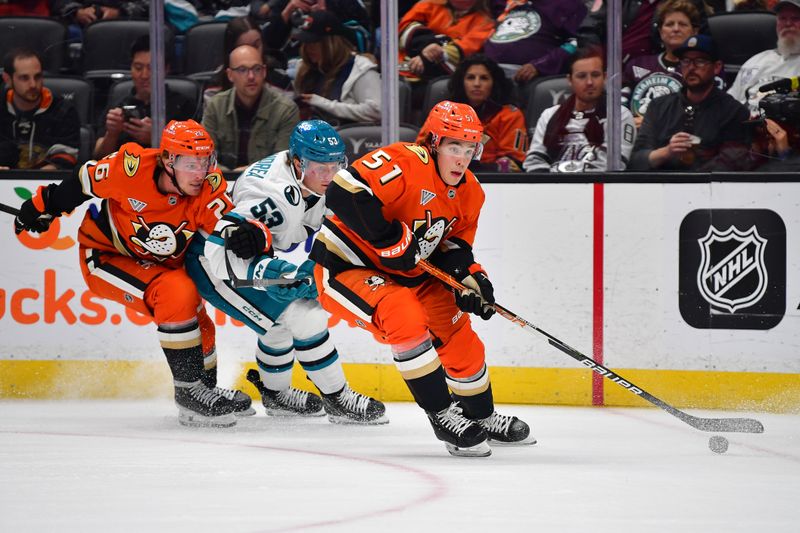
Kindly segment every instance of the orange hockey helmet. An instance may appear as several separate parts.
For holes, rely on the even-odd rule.
[[[172,156],[186,155],[201,158],[214,156],[214,143],[210,135],[201,124],[193,120],[180,121],[172,120],[163,130],[160,144],[160,148],[162,152],[166,151]]]
[[[468,104],[444,100],[436,104],[431,110],[424,126],[431,134],[431,149],[435,151],[444,137],[476,143],[476,149],[473,159],[479,160],[483,150],[483,126],[474,109]]]

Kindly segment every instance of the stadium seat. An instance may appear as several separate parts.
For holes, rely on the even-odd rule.
[[[382,128],[380,124],[374,123],[353,123],[340,126],[336,128],[346,144],[346,151],[349,161],[353,161],[369,152],[382,146]],[[418,130],[414,125],[401,124],[399,128],[399,140],[406,142],[415,142]]]
[[[430,111],[437,103],[448,98],[448,88],[449,76],[443,76],[434,79],[429,82],[425,89],[425,93],[419,121],[422,124]]]
[[[51,90],[55,94],[63,97],[72,102],[76,109],[80,118],[81,124],[92,124],[93,90],[91,83],[84,79],[75,77],[57,76],[44,76],[44,86]]]
[[[55,95],[59,95],[72,102],[78,114],[81,123],[80,132],[80,141],[78,161],[81,164],[91,158],[94,142],[94,129],[92,125],[93,95],[93,88],[90,82],[82,78],[61,76],[44,76],[44,86],[52,91]]]
[[[528,92],[527,105],[525,111],[525,118],[530,134],[534,131],[540,115],[546,109],[563,102],[571,95],[571,89],[569,84],[565,75],[559,75],[555,76],[543,77],[528,86]]]
[[[217,68],[225,62],[224,53],[224,34],[228,22],[211,21],[193,26],[185,33],[184,48],[184,63],[183,70],[184,74],[193,79],[204,81],[211,78]]]
[[[398,83],[399,116],[400,122],[413,123],[413,116],[411,106],[411,102],[412,90],[410,84],[404,80],[400,79]]]
[[[4,57],[7,52],[17,47],[29,47],[42,55],[43,67],[46,73],[59,74],[67,68],[67,27],[54,19],[35,17],[0,17],[0,57]]]
[[[167,77],[165,80],[168,88],[187,97],[193,102],[196,111],[201,100],[201,85],[194,80],[186,77]],[[109,91],[108,97],[107,106],[113,105],[119,102],[133,90],[133,81],[129,79],[115,82]]]
[[[129,74],[131,61],[130,54],[130,47],[135,40],[142,35],[148,35],[150,30],[150,23],[145,20],[110,20],[96,22],[88,26],[84,31],[82,54],[83,75],[89,79],[104,78],[114,78]],[[171,51],[173,39],[171,30],[165,26],[165,49]]]
[[[765,50],[775,48],[777,43],[776,24],[776,17],[774,13],[763,11],[721,13],[708,17],[709,30],[714,40],[725,67],[726,72],[734,74],[740,69],[741,65],[754,55]]]

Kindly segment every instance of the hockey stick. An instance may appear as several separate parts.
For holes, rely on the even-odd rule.
[[[289,278],[269,279],[256,279],[252,280],[239,278],[234,273],[232,268],[227,259],[226,254],[226,267],[231,285],[235,288],[252,288],[257,287],[262,288],[272,286],[282,286],[291,285],[300,282],[305,282],[308,278],[293,279]],[[208,272],[211,270],[209,260],[204,256],[199,256],[198,258]]]
[[[271,286],[290,286],[302,283],[309,283],[311,278],[287,278],[265,279],[244,279],[237,276],[229,260],[229,250],[227,240],[227,231],[223,237],[225,239],[224,243],[225,265],[229,280],[234,288],[263,288]],[[208,260],[201,256],[201,260],[204,260],[206,265]]]
[[[18,209],[8,205],[1,203],[0,204],[0,211],[16,216],[20,214]]]
[[[668,404],[625,379],[614,372],[556,338],[523,318],[495,302],[493,306],[498,314],[527,330],[544,335],[550,344],[578,361],[595,372],[669,413],[689,425],[701,431],[718,432],[763,433],[764,429],[763,424],[757,420],[748,418],[709,418],[697,417],[684,412]],[[457,290],[470,290],[464,285],[443,271],[434,266],[424,259],[417,264],[425,271]]]

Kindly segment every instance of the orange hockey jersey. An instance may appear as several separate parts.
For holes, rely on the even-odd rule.
[[[476,234],[479,215],[485,196],[480,184],[472,173],[467,171],[458,186],[449,186],[439,176],[434,162],[426,148],[412,143],[396,143],[369,153],[335,176],[326,196],[326,204],[334,213],[333,217],[325,220],[312,249],[312,257],[334,273],[358,266],[387,271],[398,281],[407,285],[415,285],[426,278],[420,269],[403,272],[389,270],[381,264],[375,247],[370,241],[368,233],[375,228],[397,219],[413,230],[417,238],[422,258],[428,258],[436,249],[471,248]],[[363,228],[355,228],[347,225],[348,220],[363,221]]]
[[[416,3],[402,18],[399,23],[401,58],[403,60],[405,46],[413,27],[421,25],[426,27],[434,33],[448,35],[461,50],[463,56],[475,54],[482,49],[484,43],[494,31],[495,23],[489,16],[481,12],[472,12],[458,19],[454,18],[452,10],[448,6],[445,0],[424,0]]]
[[[157,164],[159,149],[144,149],[134,143],[126,143],[116,152],[99,161],[88,161],[78,173],[84,195],[104,199],[99,213],[88,210],[80,226],[78,239],[81,245],[92,248],[157,262],[174,269],[183,265],[184,254],[193,235],[201,229],[210,234],[217,222],[233,205],[226,192],[226,183],[219,169],[215,168],[209,173],[201,193],[195,197],[161,193],[155,184],[160,170]]]

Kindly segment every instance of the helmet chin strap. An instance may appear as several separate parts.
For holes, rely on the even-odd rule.
[[[305,164],[301,158],[300,161],[300,166],[301,170],[300,175],[297,179],[301,189],[306,192],[313,196],[318,197],[322,197],[322,195],[313,191],[305,186],[304,182],[305,174]],[[292,164],[293,169],[296,175],[296,170]]]
[[[174,170],[173,163],[169,162],[171,163],[166,164],[164,168],[164,172],[168,175],[173,185],[181,196],[188,196],[179,185],[176,179],[176,174]],[[172,169],[172,173],[167,169],[168,167]]]

